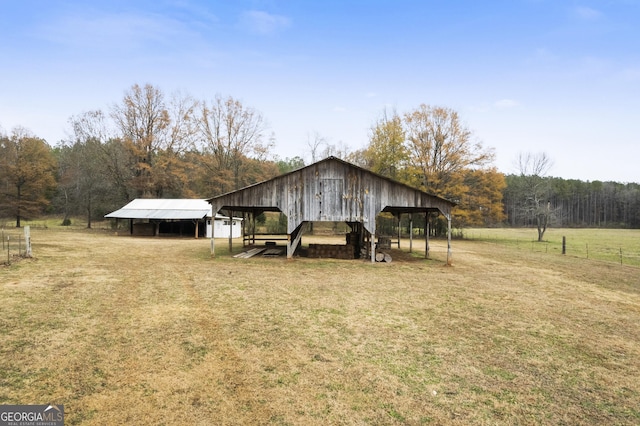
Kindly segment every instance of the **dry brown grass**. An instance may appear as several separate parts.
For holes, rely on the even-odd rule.
[[[482,242],[454,242],[454,267],[444,267],[444,244],[433,242],[433,260],[393,252],[394,263],[373,265],[363,261],[304,259],[233,259],[226,255],[226,241],[218,242],[216,259],[209,258],[209,240],[134,238],[105,233],[33,229],[34,259],[0,267],[0,404],[64,403],[68,424],[295,424],[639,424],[640,416],[640,269],[548,254],[514,251]]]

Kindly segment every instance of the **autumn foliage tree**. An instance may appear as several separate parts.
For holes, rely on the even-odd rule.
[[[407,145],[410,152],[410,163],[414,170],[414,178],[419,180],[413,184],[419,184],[433,194],[456,200],[464,193],[464,171],[473,168],[477,168],[485,166],[493,160],[493,152],[484,148],[481,143],[472,141],[472,133],[461,121],[457,112],[449,108],[433,107],[422,104],[416,110],[406,113],[404,117],[406,126],[407,140]]]
[[[373,171],[416,187],[432,194],[446,198],[459,203],[454,212],[454,226],[480,226],[498,223],[504,219],[501,192],[505,185],[504,176],[495,169],[490,166],[493,159],[493,152],[474,140],[472,132],[463,124],[457,112],[448,108],[423,105],[400,116],[396,113],[390,115],[385,112],[372,128],[370,142],[367,148],[356,157],[362,165]]]
[[[45,141],[32,135],[24,129],[16,128],[10,137],[0,136],[0,213],[16,218],[16,227],[21,227],[21,220],[39,215],[50,203],[51,193],[55,187],[55,173],[56,163],[50,147]]]
[[[364,153],[364,160],[368,169],[374,172],[391,178],[397,180],[406,180],[406,173],[409,156],[409,152],[405,144],[405,131],[401,117],[395,111],[390,114],[385,110],[383,116],[375,123],[370,132],[370,142],[368,147]]]
[[[467,190],[464,195],[460,198],[458,207],[455,212],[457,222],[461,227],[470,226],[490,226],[501,223],[506,219],[506,217],[503,206],[503,192],[506,186],[505,176],[494,167],[478,169],[468,169],[463,172],[463,185]]]

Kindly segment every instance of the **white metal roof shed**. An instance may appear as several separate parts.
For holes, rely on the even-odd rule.
[[[178,220],[201,219],[212,216],[211,206],[205,199],[135,199],[120,209],[106,215],[105,218],[128,219]]]

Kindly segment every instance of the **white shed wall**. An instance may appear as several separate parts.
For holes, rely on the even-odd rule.
[[[238,218],[234,218],[232,222],[232,226],[230,227],[228,218],[216,218],[214,222],[215,232],[215,238],[229,238],[230,229],[232,229],[232,238],[238,238],[242,236],[242,219]],[[212,235],[211,218],[207,218],[207,230],[206,234],[207,238],[211,238]]]

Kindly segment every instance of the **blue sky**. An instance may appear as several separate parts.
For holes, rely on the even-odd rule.
[[[201,100],[230,95],[262,113],[276,137],[275,155],[308,157],[307,139],[317,133],[333,144],[359,149],[367,144],[370,128],[385,108],[403,113],[424,104],[456,109],[477,140],[495,150],[498,170],[515,173],[514,161],[520,152],[546,152],[555,162],[549,174],[570,179],[640,182],[640,0],[453,0],[335,1],[271,0],[203,1],[197,0],[110,1],[0,0],[0,125],[6,134],[16,126],[24,126],[53,145],[67,136],[69,118],[88,110],[109,109],[134,84],[152,83],[168,95],[180,91]]]

